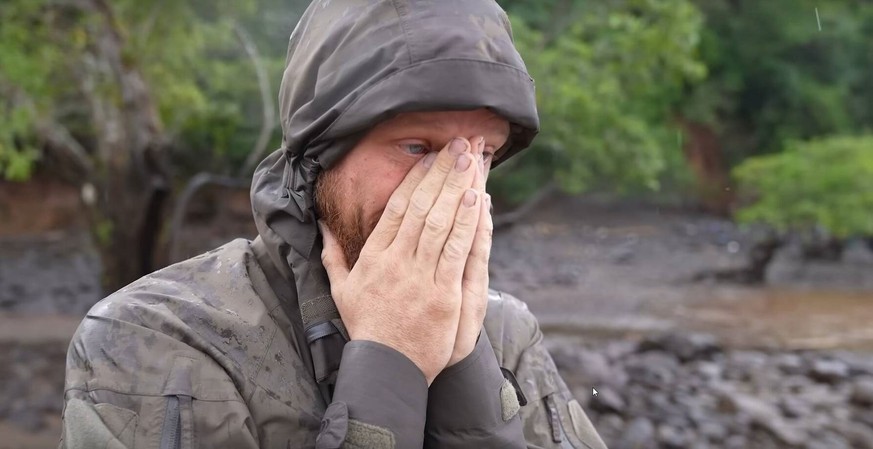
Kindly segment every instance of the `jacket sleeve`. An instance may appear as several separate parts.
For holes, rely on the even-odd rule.
[[[428,392],[427,382],[424,375],[412,361],[398,351],[376,342],[355,340],[345,344],[332,401],[326,411],[322,421],[322,429],[316,440],[316,449],[353,449],[364,448],[385,449],[422,447]]]
[[[136,449],[143,448],[175,449],[203,447],[256,449],[259,443],[248,408],[226,372],[207,355],[164,333],[113,317],[89,314],[77,330],[68,349],[62,432],[59,448],[88,448],[103,447]]]
[[[523,428],[524,436],[528,448],[570,449],[606,449],[605,444],[578,402],[574,397],[561,377],[543,341],[543,335],[536,319],[523,302],[507,294],[492,291],[485,322],[495,355],[501,367],[513,373],[528,404],[522,406],[519,413]]]
[[[483,330],[473,352],[464,359],[440,373],[431,385],[428,403],[425,448],[526,448],[522,424],[518,414],[519,403],[515,389],[501,371],[487,334]]]

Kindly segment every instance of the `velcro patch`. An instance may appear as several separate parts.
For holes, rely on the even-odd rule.
[[[394,449],[396,445],[394,435],[390,430],[385,428],[368,424],[353,419],[348,421],[348,431],[346,436],[344,448],[355,449]]]
[[[517,414],[520,409],[518,398],[516,391],[512,384],[505,378],[500,391],[502,411],[502,417],[505,422],[510,420]]]

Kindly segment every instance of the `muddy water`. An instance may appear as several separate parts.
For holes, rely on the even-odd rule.
[[[658,314],[672,317],[679,326],[714,333],[724,338],[729,343],[740,346],[764,346],[803,349],[856,349],[873,350],[873,292],[807,291],[783,288],[775,289],[724,291],[717,294],[714,300],[681,306],[668,310],[660,310]]]

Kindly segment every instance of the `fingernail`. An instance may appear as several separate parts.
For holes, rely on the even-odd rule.
[[[478,194],[474,189],[467,189],[464,194],[463,201],[464,206],[468,207],[472,207],[475,205]]]
[[[477,153],[481,155],[483,153],[485,145],[485,139],[482,135],[478,137],[477,148]]]
[[[471,164],[471,157],[466,154],[461,154],[458,158],[455,165],[456,170],[460,172],[467,170]]]
[[[450,144],[449,148],[449,152],[455,155],[459,155],[465,152],[467,148],[466,142],[460,138],[454,138]]]
[[[423,164],[426,168],[430,168],[433,164],[433,163],[437,156],[437,152],[432,152],[428,154],[427,154],[423,160]]]

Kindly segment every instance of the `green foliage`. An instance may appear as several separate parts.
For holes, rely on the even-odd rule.
[[[621,191],[658,188],[660,178],[670,162],[681,161],[670,153],[681,153],[671,121],[672,106],[681,98],[683,86],[705,76],[705,67],[699,63],[696,53],[701,17],[688,0],[629,0],[574,7],[582,2],[565,2],[565,11],[572,19],[556,18],[558,23],[565,22],[567,26],[553,25],[546,18],[556,10],[540,9],[528,2],[507,2],[510,12],[521,11],[525,16],[512,15],[515,41],[537,85],[537,98],[543,128],[531,151],[508,163],[514,169],[497,171],[493,184],[497,193],[514,200],[522,199],[534,188],[554,179],[566,191],[576,193],[595,189]],[[528,19],[541,29],[528,26]]]
[[[24,2],[18,9],[11,3],[5,2],[0,5],[0,40],[0,96],[0,138],[0,178],[15,180],[23,180],[29,177],[33,164],[39,156],[31,130],[37,114],[37,108],[43,106],[51,88],[47,85],[48,73],[47,67],[53,64],[59,57],[55,48],[34,44],[32,38],[44,38],[48,31],[43,23],[26,23],[31,14],[39,9],[41,1]],[[24,99],[21,94],[22,90],[38,92],[34,99]]]
[[[763,223],[782,231],[808,231],[820,226],[836,237],[863,236],[873,236],[873,135],[859,137],[835,136],[803,142],[791,142],[782,153],[749,158],[734,169],[734,174],[744,195],[752,200],[751,204],[738,212],[738,218],[742,221]]]
[[[859,0],[772,0],[762,1],[694,0],[706,17],[701,48],[701,53],[710,73],[707,80],[690,91],[683,103],[686,116],[709,123],[719,132],[722,145],[731,163],[738,163],[747,156],[780,151],[788,140],[805,140],[818,136],[855,133],[869,131],[873,118],[873,61],[870,44],[873,33],[873,3]],[[816,9],[821,23],[819,31]]]
[[[110,3],[113,20],[122,33],[122,58],[124,65],[142,73],[148,85],[168,137],[172,138],[173,157],[182,163],[182,173],[207,169],[226,171],[235,170],[251,149],[262,124],[262,105],[254,66],[237,38],[236,26],[248,31],[259,48],[261,59],[273,84],[280,78],[288,35],[306,2],[270,0],[201,0],[180,2],[115,0]],[[64,126],[80,141],[99,167],[101,163],[97,149],[88,145],[100,124],[93,123],[87,95],[94,94],[117,103],[121,95],[115,83],[88,55],[96,43],[95,30],[103,19],[98,12],[46,0],[4,0],[0,5],[0,91],[0,178],[25,180],[42,151],[42,138],[36,130],[38,123],[56,123]]]

